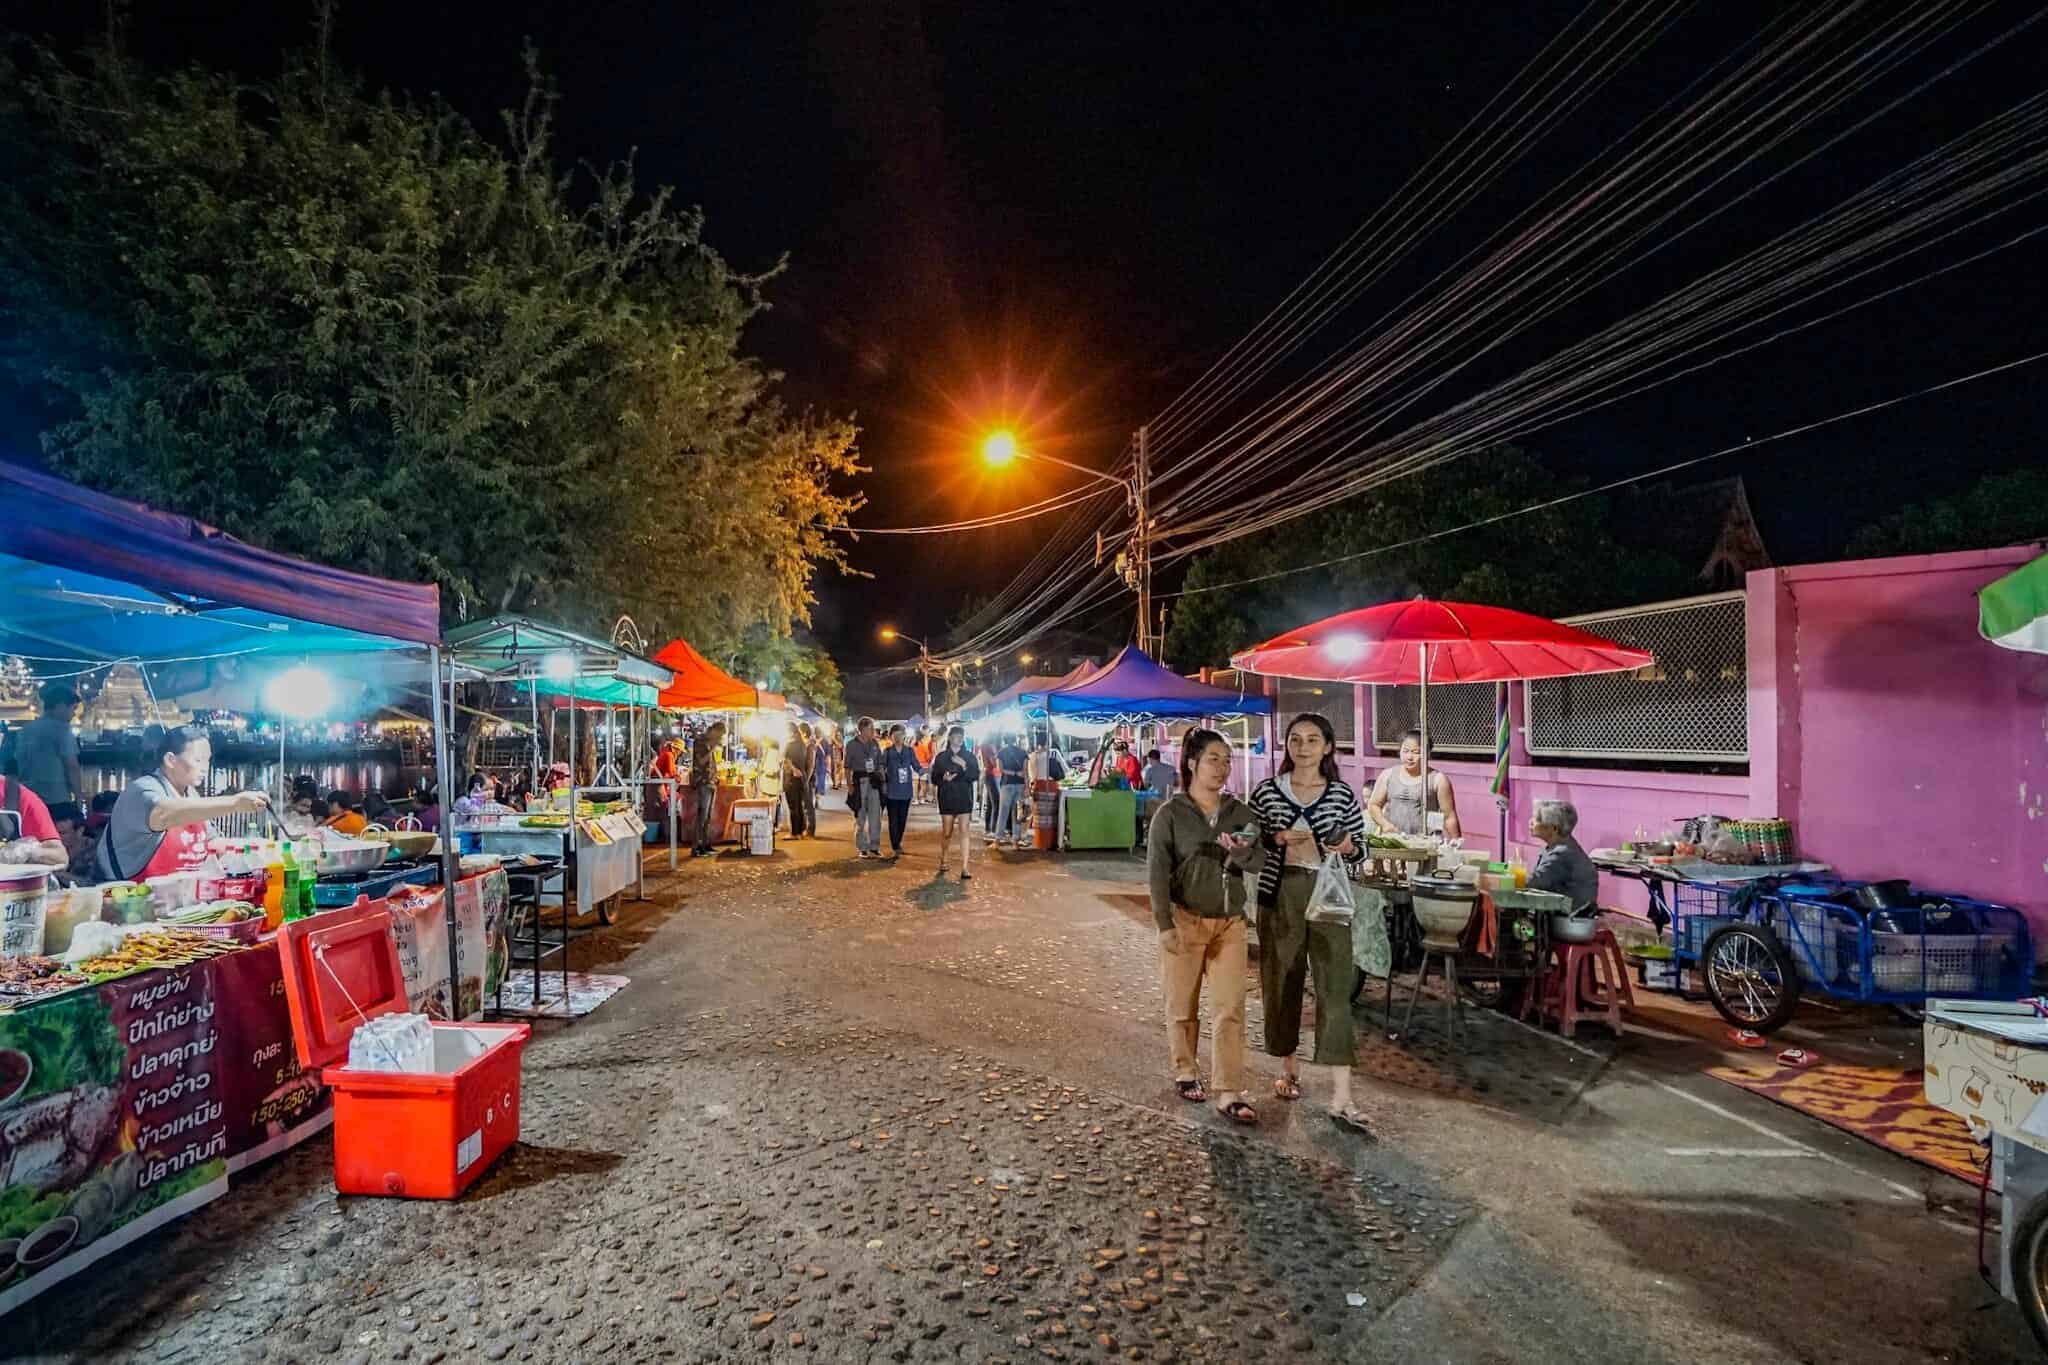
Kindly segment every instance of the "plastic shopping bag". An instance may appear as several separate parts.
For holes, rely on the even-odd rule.
[[[1385,913],[1385,899],[1381,892],[1369,887],[1355,888],[1356,912],[1352,924],[1352,949],[1354,965],[1367,975],[1383,979],[1389,976],[1393,968],[1393,953]]]
[[[1355,901],[1347,864],[1342,855],[1332,852],[1325,859],[1318,871],[1315,885],[1306,910],[1306,918],[1312,921],[1350,924],[1355,910]]]

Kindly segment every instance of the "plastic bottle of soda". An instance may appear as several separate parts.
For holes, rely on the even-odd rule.
[[[298,857],[299,881],[299,896],[298,901],[300,917],[311,916],[319,911],[315,896],[315,887],[317,879],[317,854],[309,845],[301,848]]]

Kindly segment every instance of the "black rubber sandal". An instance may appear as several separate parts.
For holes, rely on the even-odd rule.
[[[1219,1112],[1236,1123],[1247,1125],[1255,1125],[1258,1121],[1258,1116],[1254,1108],[1244,1100],[1239,1099],[1219,1108]]]
[[[1201,1102],[1206,1100],[1207,1096],[1199,1079],[1181,1080],[1175,1082],[1177,1091],[1183,1100],[1191,1102]]]

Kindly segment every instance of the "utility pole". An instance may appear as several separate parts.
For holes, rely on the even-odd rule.
[[[1148,455],[1149,427],[1140,425],[1135,435],[1134,471],[1131,487],[1131,499],[1134,523],[1131,545],[1131,566],[1137,598],[1137,642],[1139,650],[1149,655],[1155,653],[1151,619],[1151,570],[1148,539]]]
[[[931,670],[931,660],[926,645],[920,640],[920,670],[923,688],[923,723],[928,728],[931,724],[930,688]]]

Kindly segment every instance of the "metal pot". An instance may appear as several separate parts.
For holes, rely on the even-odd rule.
[[[1590,916],[1585,917],[1557,914],[1550,917],[1550,935],[1553,941],[1567,943],[1586,943],[1592,940],[1598,928],[1598,921]]]
[[[1912,908],[1910,881],[1903,879],[1890,879],[1858,885],[1850,890],[1849,897],[1856,906],[1867,911],[1876,911]]]
[[[1437,947],[1455,946],[1477,910],[1478,898],[1477,889],[1450,878],[1418,876],[1412,879],[1410,888],[1412,909],[1425,942]]]

